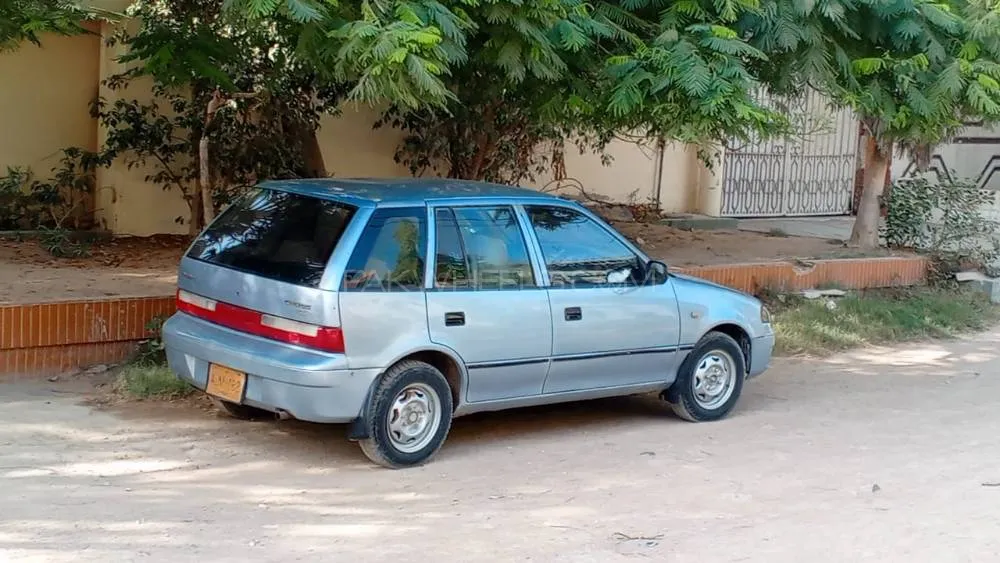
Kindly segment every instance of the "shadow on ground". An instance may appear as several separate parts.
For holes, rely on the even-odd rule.
[[[1000,481],[995,461],[1000,456],[997,363],[1000,333],[993,332],[962,340],[856,352],[821,361],[788,358],[748,385],[742,403],[729,419],[711,424],[683,423],[652,395],[472,415],[458,419],[445,447],[430,465],[395,472],[374,468],[345,437],[345,428],[292,422],[240,422],[219,416],[199,402],[131,404],[92,408],[56,384],[0,384],[0,559],[14,561],[331,561],[386,561],[422,554],[429,560],[484,561],[521,560],[618,562],[641,556],[663,561],[784,561],[988,560],[1000,545],[995,533],[996,498],[981,483]]]
[[[642,422],[655,421],[666,425],[687,424],[673,415],[669,407],[654,395],[642,395],[526,408],[469,415],[455,419],[445,447],[438,457],[465,455],[482,447],[506,447],[520,444],[553,440],[575,439],[593,430],[612,431],[616,428],[626,428]],[[102,409],[125,420],[139,420],[159,426],[176,428],[178,423],[213,425],[223,431],[242,435],[256,446],[266,448],[279,445],[284,454],[306,460],[318,453],[331,461],[350,463],[365,460],[356,445],[346,439],[348,426],[338,424],[317,424],[295,420],[275,421],[270,420],[246,421],[231,419],[200,400],[171,403],[139,402],[113,405]]]

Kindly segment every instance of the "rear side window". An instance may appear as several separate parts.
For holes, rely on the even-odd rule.
[[[402,291],[423,289],[426,248],[426,208],[378,209],[372,216],[350,259],[345,273],[343,286],[345,291]]]
[[[456,289],[465,288],[484,290],[533,288],[536,284],[525,241],[516,216],[511,206],[497,207],[461,207],[439,209],[436,213],[437,251],[435,273],[435,287]]]
[[[191,258],[267,278],[308,287],[317,287],[329,258],[354,214],[356,208],[341,203],[274,190],[257,189],[237,201],[220,216],[195,242],[187,255]]]
[[[470,273],[471,269],[454,213],[451,209],[444,208],[436,210],[436,243],[435,288],[472,288]]]

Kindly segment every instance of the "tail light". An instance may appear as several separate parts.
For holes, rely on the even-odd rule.
[[[178,310],[221,326],[270,339],[330,352],[343,353],[345,349],[343,335],[341,328],[320,326],[271,315],[206,298],[183,290],[178,290],[176,298]]]

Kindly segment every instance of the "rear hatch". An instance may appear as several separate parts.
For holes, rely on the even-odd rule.
[[[236,201],[199,236],[182,261],[179,274],[177,304],[179,310],[221,326],[262,337],[335,353],[343,353],[337,293],[324,288],[324,276],[328,265],[358,208],[341,202],[273,189],[257,188]]]

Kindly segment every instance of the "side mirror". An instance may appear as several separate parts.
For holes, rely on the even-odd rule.
[[[666,280],[669,275],[669,271],[668,267],[664,262],[656,260],[651,260],[646,265],[645,279],[646,283],[659,284]]]

